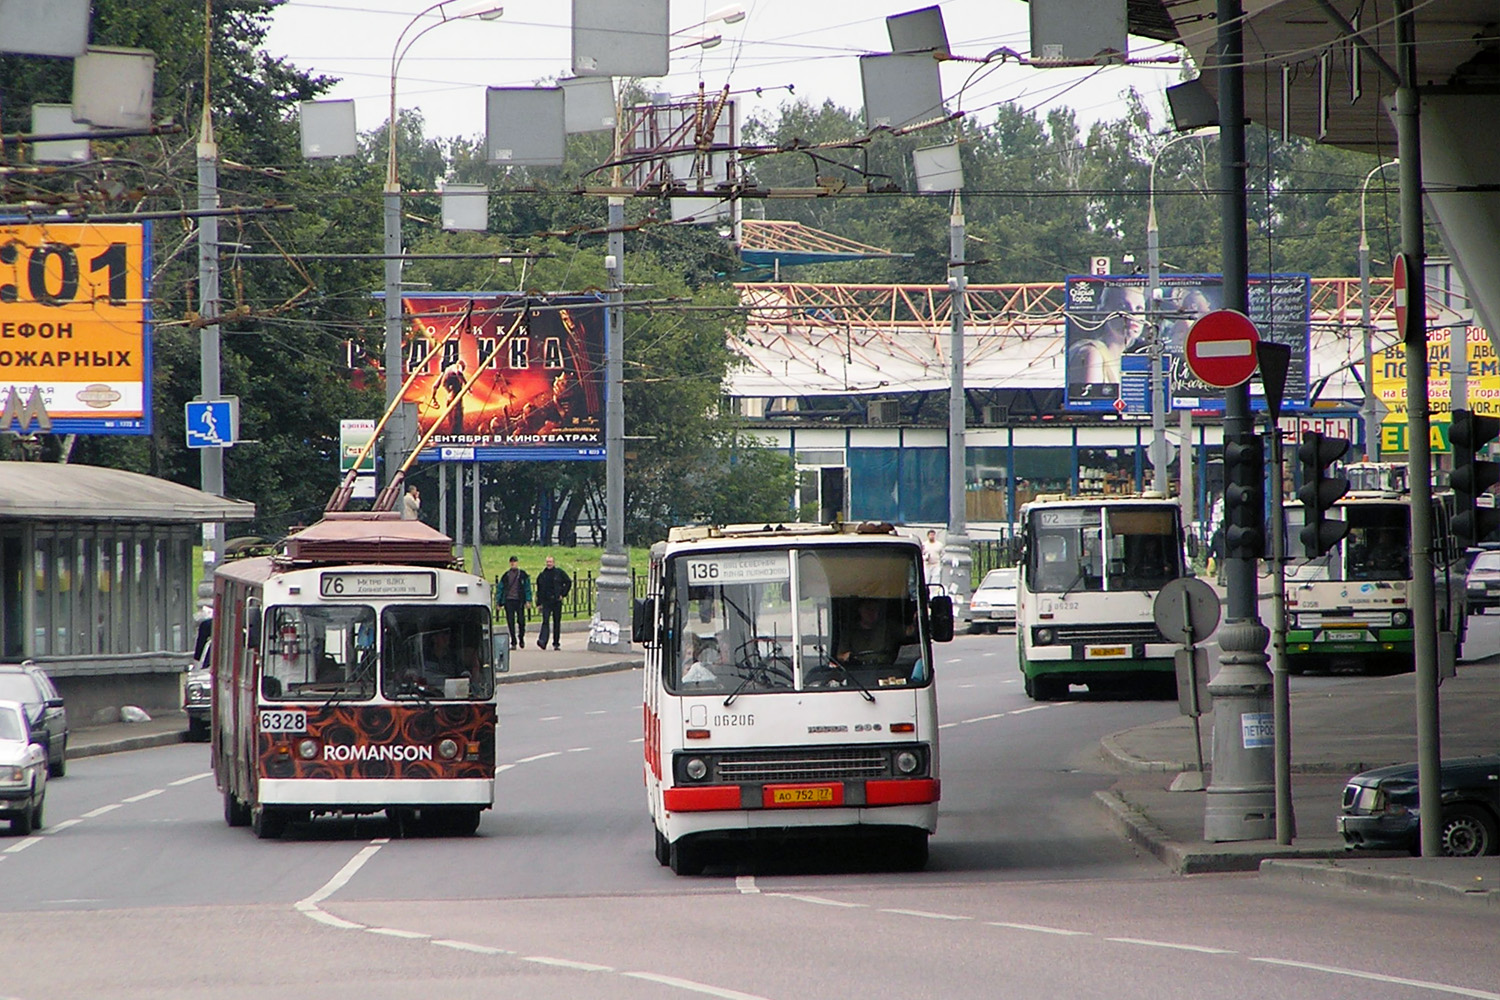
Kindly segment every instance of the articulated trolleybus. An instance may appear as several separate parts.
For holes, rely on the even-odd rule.
[[[678,874],[698,874],[706,864],[705,844],[727,840],[827,835],[873,837],[895,852],[897,866],[914,869],[926,863],[928,835],[935,830],[939,797],[937,719],[931,642],[953,638],[952,599],[926,593],[920,546],[884,523],[676,528],[652,550],[649,597],[636,603],[632,635],[648,649],[644,688],[645,780],[658,860]]]
[[[456,569],[452,541],[424,524],[387,512],[330,512],[318,523],[288,537],[280,554],[230,561],[215,573],[214,601],[212,761],[229,826],[251,825],[258,838],[279,837],[288,823],[321,814],[347,815],[385,811],[402,829],[409,820],[441,832],[471,834],[493,801],[495,766],[495,671],[507,669],[507,651],[491,645],[491,592],[484,578]]]
[[[1165,639],[1153,619],[1153,603],[1161,586],[1186,574],[1179,504],[1160,497],[1042,497],[1023,506],[1021,513],[1022,554],[1017,593],[1017,648],[1026,694],[1037,701],[1063,698],[1071,685],[1168,695],[1175,691],[1174,644]]]

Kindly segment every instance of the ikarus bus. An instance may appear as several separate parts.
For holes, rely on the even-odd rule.
[[[1027,696],[1037,700],[1060,699],[1073,684],[1102,689],[1169,695],[1175,690],[1174,646],[1161,633],[1153,620],[1153,601],[1163,585],[1187,573],[1179,504],[1161,497],[1041,497],[1021,507],[1022,552],[1017,594],[1017,654]]]
[[[494,801],[496,708],[495,672],[507,668],[507,651],[491,642],[490,588],[484,578],[457,569],[451,539],[420,522],[381,512],[329,512],[322,521],[287,538],[278,554],[230,560],[215,573],[212,655],[212,762],[229,826],[250,825],[259,838],[277,838],[290,823],[322,814],[350,815],[385,811],[402,827],[410,820],[444,833],[472,833]]]
[[[699,873],[714,841],[837,834],[878,839],[894,851],[898,867],[919,868],[926,863],[928,836],[936,827],[940,787],[933,642],[953,638],[952,600],[926,593],[920,546],[885,523],[852,524],[675,528],[652,549],[649,596],[636,604],[632,633],[647,650],[644,690],[645,780],[658,860],[678,874]]]

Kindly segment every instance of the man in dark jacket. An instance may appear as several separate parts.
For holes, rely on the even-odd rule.
[[[560,631],[560,618],[563,601],[571,589],[571,579],[565,571],[555,566],[555,557],[547,556],[545,562],[545,569],[539,573],[536,583],[536,602],[540,611],[540,634],[537,648],[546,648],[549,637],[549,619],[552,649],[559,649]]]
[[[518,557],[512,556],[509,561],[509,569],[501,577],[497,596],[504,609],[512,649],[521,649],[525,642],[526,608],[532,601],[532,587],[529,575],[519,567]]]

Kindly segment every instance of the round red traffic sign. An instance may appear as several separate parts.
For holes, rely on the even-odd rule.
[[[1185,347],[1186,360],[1191,372],[1210,386],[1221,388],[1235,387],[1247,381],[1256,370],[1258,334],[1252,320],[1236,310],[1221,309],[1209,313],[1195,321],[1188,334]]]
[[[1407,318],[1408,286],[1407,258],[1405,252],[1395,255],[1393,263],[1393,274],[1392,293],[1397,333],[1404,338]]]

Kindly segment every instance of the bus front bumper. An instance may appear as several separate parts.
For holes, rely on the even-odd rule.
[[[368,811],[372,808],[412,806],[464,806],[490,808],[494,800],[494,781],[488,778],[456,779],[288,779],[260,778],[258,795],[261,805],[291,806],[334,811],[344,808]]]

